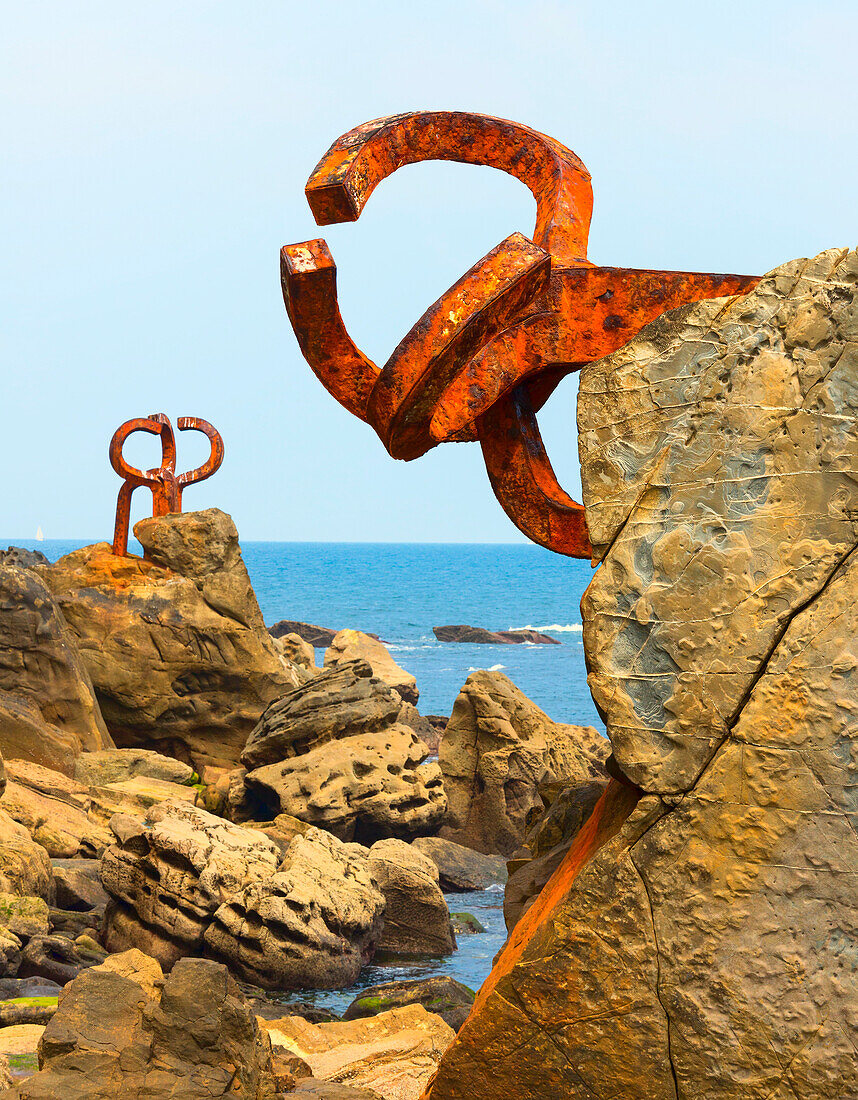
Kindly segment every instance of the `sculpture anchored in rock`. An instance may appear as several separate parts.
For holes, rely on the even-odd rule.
[[[538,202],[533,240],[514,232],[474,266],[423,315],[380,369],[355,346],[344,326],[337,304],[336,266],[323,239],[283,247],[281,261],[284,300],[302,352],[317,376],[339,402],[375,429],[391,456],[411,461],[441,442],[479,440],[494,493],[509,517],[533,541],[570,557],[592,557],[583,508],[560,487],[542,443],[535,415],[564,376],[622,347],[647,324],[668,310],[696,301],[746,292],[758,283],[758,277],[595,266],[586,256],[592,201],[590,174],[577,156],[558,142],[527,127],[489,116],[456,112],[410,112],[363,124],[336,140],[312,173],[305,192],[318,225],[356,220],[377,184],[404,165],[426,160],[447,160],[496,167],[523,181]]]
[[[118,556],[126,556],[129,530],[131,497],[136,487],[149,487],[153,498],[153,516],[161,516],[182,511],[183,488],[209,478],[219,469],[224,457],[224,446],[221,436],[207,420],[195,417],[180,417],[177,422],[179,431],[194,430],[203,433],[211,443],[210,455],[206,462],[192,470],[176,475],[176,442],[171,422],[162,412],[143,418],[135,418],[127,421],[118,428],[111,439],[109,454],[111,465],[124,482],[118,493],[113,545],[113,553]],[[122,454],[123,447],[130,434],[141,431],[158,435],[161,441],[162,459],[159,467],[143,471],[127,463]]]

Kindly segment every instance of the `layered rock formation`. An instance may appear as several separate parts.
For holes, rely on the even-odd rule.
[[[226,968],[208,960],[186,959],[179,962],[165,980],[157,962],[131,949],[80,975],[62,993],[57,1011],[45,1027],[39,1043],[40,1071],[7,1094],[10,1100],[115,1100],[116,1096],[136,1100],[152,1097],[175,1097],[184,1100],[275,1100],[279,1093],[269,1043]]]
[[[31,570],[13,565],[0,565],[0,749],[7,758],[25,758],[73,775],[75,757],[83,750],[96,750],[112,746],[85,664],[78,651],[75,638],[44,582]]]
[[[451,929],[449,913],[439,885],[437,865],[402,840],[387,839],[375,843],[369,851],[368,870],[385,898],[384,927],[378,946],[380,951],[397,955],[450,955],[456,948],[456,941]]]
[[[39,571],[71,628],[95,688],[104,718],[118,745],[151,747],[162,744],[168,753],[187,760],[199,771],[204,765],[235,766],[248,734],[267,705],[310,674],[285,661],[265,627],[241,555],[233,520],[216,509],[141,520],[134,531],[146,550],[147,559],[115,557],[105,542],[76,551]]]
[[[346,629],[338,632],[331,642],[324,655],[324,666],[329,667],[356,660],[366,661],[371,667],[373,675],[394,689],[406,703],[417,704],[419,693],[415,677],[399,666],[392,657],[384,644],[376,638],[357,630]]]
[[[413,711],[392,688],[373,676],[369,663],[357,660],[331,667],[270,705],[251,734],[241,759],[247,770],[240,793],[256,806],[254,816],[267,816],[281,811],[334,833],[338,838],[369,843],[389,836],[410,837],[431,831],[440,825],[447,807],[439,766],[426,760],[429,750],[409,724]]]
[[[501,672],[479,671],[470,675],[458,696],[438,752],[449,807],[448,822],[441,836],[484,853],[510,855],[520,846],[529,827],[546,807],[539,790],[604,775],[602,763],[609,753],[609,744],[594,728],[555,724]]]
[[[584,368],[579,395],[580,452],[588,525],[596,554],[604,560],[583,600],[585,645],[594,697],[604,714],[618,763],[646,793],[632,812],[616,803],[623,789],[614,781],[542,895],[520,921],[428,1094],[435,1100],[498,1098],[493,1067],[514,1065],[509,1094],[519,1098],[621,1096],[626,1100],[793,1100],[834,1100],[858,1094],[856,969],[849,963],[858,934],[854,884],[858,862],[854,801],[858,728],[858,557],[858,252],[833,251],[777,269],[744,298],[695,304],[661,319],[612,357]],[[610,803],[623,826],[594,840]]]

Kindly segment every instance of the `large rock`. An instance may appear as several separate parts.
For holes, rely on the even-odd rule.
[[[190,959],[180,961],[165,980],[156,962],[133,949],[81,974],[61,994],[58,1009],[43,1030],[39,1043],[40,1072],[14,1087],[8,1100],[110,1100],[120,1097],[137,1100],[170,1096],[178,1100],[276,1100],[277,1093],[270,1045],[226,968],[208,960]]]
[[[506,862],[502,857],[478,852],[473,849],[439,837],[417,837],[411,845],[434,863],[438,869],[440,886],[443,892],[465,892],[485,889],[492,885],[500,885],[506,882],[507,876]]]
[[[324,666],[329,667],[356,660],[364,660],[370,664],[374,676],[393,688],[406,703],[417,704],[419,694],[415,677],[402,668],[394,661],[385,645],[378,639],[357,630],[345,629],[337,633],[324,654]]]
[[[438,870],[434,862],[401,840],[387,839],[375,843],[369,851],[369,870],[385,898],[384,925],[378,949],[391,955],[450,955],[457,947],[450,923],[449,912],[438,882]]]
[[[0,565],[0,750],[5,756],[28,759],[73,774],[74,760],[82,749],[94,750],[112,746],[85,663],[62,614],[43,580],[30,570],[10,565]]]
[[[279,639],[293,634],[312,646],[316,648],[326,648],[330,646],[338,631],[313,624],[304,623],[299,621],[281,620],[271,626],[269,630],[274,638]]]
[[[277,873],[255,882],[225,901],[217,910],[204,936],[209,949],[225,960],[237,974],[264,988],[336,988],[352,984],[373,954],[382,932],[385,898],[374,881],[366,849],[357,844],[344,844],[328,833],[315,829],[294,838]]]
[[[303,1059],[311,1066],[315,1078],[335,1084],[347,1082],[348,1086],[369,1090],[388,1100],[417,1100],[455,1034],[439,1016],[429,1012],[420,1004],[411,1004],[366,1018],[315,1025],[297,1016],[263,1022],[274,1047],[285,1046]],[[334,1092],[314,1092],[305,1087],[296,1091],[296,1097],[306,1094],[346,1100],[347,1095]]]
[[[190,765],[174,758],[141,748],[126,748],[84,753],[76,760],[74,778],[83,785],[99,787],[128,780],[139,776],[181,785],[189,785],[199,780]]]
[[[336,834],[340,839],[370,843],[390,835],[408,838],[437,829],[444,817],[446,802],[439,765],[427,761],[428,749],[410,725],[412,708],[392,689],[373,676],[368,662],[356,661],[331,667],[270,706],[251,735],[241,760],[249,770],[242,780],[241,790],[256,807],[256,816],[270,817],[281,811]]]
[[[55,898],[55,890],[50,861],[47,851],[32,839],[26,828],[0,808],[0,893],[8,893],[26,896],[39,896],[52,905]]]
[[[102,884],[113,900],[106,914],[104,941],[112,952],[141,945],[167,969],[183,956],[203,952],[205,934],[218,907],[250,883],[269,880],[278,867],[279,853],[273,842],[261,832],[244,829],[184,802],[165,802],[150,808],[144,823],[136,826],[132,818],[118,819],[116,826],[118,843],[103,854],[101,866]]]
[[[7,760],[7,786],[2,808],[15,820],[25,827],[35,841],[45,849],[49,856],[57,858],[99,857],[112,840],[110,833],[90,816],[91,800],[88,788],[63,774],[28,761]]]
[[[584,598],[584,639],[594,697],[604,713],[619,765],[647,792],[622,827],[606,839],[598,824],[621,788],[615,780],[544,891],[518,924],[430,1091],[432,1100],[497,1098],[488,1067],[514,1064],[515,1097],[616,1095],[632,1100],[712,1099],[834,1100],[858,1094],[856,969],[844,960],[857,938],[855,810],[858,722],[858,387],[858,253],[834,251],[780,267],[744,298],[691,305],[651,326],[616,355],[584,369],[579,394],[583,485],[589,532],[601,564]]]
[[[105,542],[76,551],[39,570],[75,635],[98,696],[104,717],[117,743],[126,747],[159,747],[192,763],[198,772],[204,765],[233,766],[265,706],[308,674],[282,659],[265,627],[241,556],[236,529],[230,517],[216,509],[141,520],[134,529],[149,559],[115,557]]]
[[[480,852],[511,855],[520,845],[528,829],[546,808],[541,789],[605,775],[602,766],[610,744],[592,728],[554,723],[502,673],[482,670],[471,674],[459,694],[440,745],[439,760],[448,801],[448,823],[441,835]]]
[[[463,984],[447,976],[434,976],[428,978],[390,982],[364,988],[342,1015],[344,1020],[360,1019],[411,1004],[420,1004],[430,1012],[440,1015],[450,1027],[457,1031],[467,1017],[475,998],[474,992]]]

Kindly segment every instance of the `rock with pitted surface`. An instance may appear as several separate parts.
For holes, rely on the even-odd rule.
[[[357,630],[346,629],[338,632],[325,652],[324,663],[325,668],[357,660],[366,661],[371,666],[373,675],[394,689],[406,703],[417,704],[419,693],[415,677],[397,664],[384,644],[376,638]]]
[[[151,807],[143,824],[128,818],[119,818],[114,829],[119,843],[106,850],[101,861],[101,880],[112,901],[106,912],[104,942],[112,952],[141,945],[167,969],[181,956],[202,953],[205,933],[218,907],[251,883],[268,880],[276,870],[280,855],[274,843],[261,832],[244,829],[184,802],[165,802]]]
[[[147,552],[147,559],[114,556],[106,542],[75,551],[39,571],[69,624],[96,689],[102,712],[116,743],[126,747],[160,748],[191,763],[198,772],[205,765],[234,767],[248,735],[266,706],[309,674],[283,659],[264,625],[240,551],[236,529],[230,517],[216,509],[141,520],[134,531]]]
[[[28,569],[36,566],[50,563],[46,555],[39,551],[34,551],[15,546],[10,546],[4,551],[0,551],[0,566],[10,565],[20,568]]]
[[[560,641],[544,633],[528,628],[500,631],[491,631],[484,628],[465,625],[446,625],[432,628],[436,639],[443,642],[470,644],[538,644],[561,645]]]
[[[506,862],[502,856],[488,855],[440,837],[417,837],[411,845],[434,863],[438,869],[440,886],[443,892],[465,892],[485,889],[492,885],[502,885],[507,879]]]
[[[509,932],[538,896],[565,857],[605,789],[606,783],[595,781],[582,781],[563,790],[553,802],[545,814],[525,837],[522,848],[518,850],[508,864],[509,875],[504,892],[504,918]]]
[[[12,565],[0,565],[0,750],[6,756],[34,760],[72,775],[75,757],[82,751],[112,747],[87,668],[74,637],[44,581],[32,571]]]
[[[269,1042],[225,967],[204,959],[182,959],[165,979],[155,960],[131,949],[80,975],[62,992],[57,1010],[43,1031],[39,1044],[40,1071],[9,1092],[9,1100],[112,1100],[118,1097],[140,1100],[168,1097],[182,1100],[275,1100],[278,1096]]]
[[[594,553],[603,560],[581,604],[591,689],[604,715],[618,764],[645,792],[613,836],[600,825],[624,789],[615,779],[546,888],[518,924],[427,1095],[433,1100],[497,1100],[490,1066],[510,1066],[516,1098],[622,1096],[626,1100],[672,1100],[676,1097],[833,1100],[858,1094],[856,970],[845,961],[858,937],[854,792],[858,767],[858,387],[858,253],[836,250],[777,269],[746,296],[688,306],[651,325],[622,350],[582,371],[578,405],[585,508]]]
[[[315,651],[313,646],[298,635],[293,633],[288,633],[274,637],[276,646],[281,654],[294,665],[298,666],[315,673],[316,669]]]
[[[292,989],[307,988],[337,988],[351,985],[372,956],[381,935],[385,900],[370,872],[367,850],[358,844],[344,844],[325,831],[314,829],[295,837],[276,872],[234,893],[217,909],[204,937],[209,950],[228,963],[236,974],[264,988]]]
[[[449,806],[448,819],[441,836],[488,854],[510,855],[520,846],[528,829],[546,808],[540,790],[605,775],[603,765],[611,746],[594,728],[554,723],[502,673],[482,670],[470,675],[458,696],[438,752]]]
[[[426,760],[430,752],[412,728],[413,710],[394,690],[375,677],[367,661],[355,661],[330,667],[268,707],[249,739],[241,760],[248,769],[229,796],[256,807],[253,817],[269,818],[280,811],[332,832],[341,839],[370,843],[388,836],[408,838],[437,829],[447,808],[439,765]]]
[[[407,955],[427,954],[441,956],[452,954],[456,949],[456,941],[451,928],[449,912],[438,882],[438,870],[434,862],[403,841],[391,838],[379,841],[369,851],[369,871],[385,898],[384,925],[377,949],[390,955]]]

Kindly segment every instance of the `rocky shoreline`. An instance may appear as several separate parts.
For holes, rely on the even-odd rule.
[[[481,923],[469,913],[450,914],[444,895],[504,884],[514,864],[515,906],[527,907],[547,875],[545,832],[567,847],[584,818],[564,805],[582,806],[606,784],[607,743],[593,728],[554,724],[499,671],[469,675],[449,719],[418,713],[419,688],[376,637],[352,630],[331,631],[321,668],[306,632],[264,626],[230,517],[214,509],[141,521],[134,529],[146,556],[116,558],[105,543],[87,547],[50,564],[43,556],[9,549],[0,566],[0,751],[5,760],[0,803],[0,1061],[10,1100],[131,1095],[417,1099],[471,1008],[475,992],[447,977],[390,982],[364,989],[340,1020],[301,1001],[301,992],[350,987],[371,962],[376,969],[457,951],[457,936],[480,935]]]

